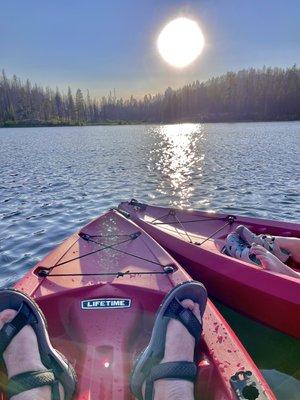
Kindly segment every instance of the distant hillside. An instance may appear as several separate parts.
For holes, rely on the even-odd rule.
[[[300,120],[300,69],[295,66],[286,69],[276,68],[250,69],[237,72],[231,72],[204,82],[196,81],[177,90],[167,88],[163,94],[151,95],[145,95],[143,100],[137,100],[132,96],[128,99],[116,98],[110,95],[101,99],[92,99],[88,92],[85,96],[79,88],[73,96],[70,87],[67,94],[62,94],[57,87],[56,92],[49,88],[44,88],[31,84],[28,80],[24,83],[14,75],[11,79],[6,77],[4,70],[0,76],[0,126],[15,126],[58,125],[147,122],[169,123],[174,122],[204,122]]]

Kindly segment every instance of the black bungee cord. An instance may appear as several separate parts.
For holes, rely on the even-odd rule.
[[[160,218],[161,220],[165,219],[169,216],[173,216],[176,220],[177,221],[169,222],[156,222],[159,218],[156,218],[150,222],[154,225],[174,225],[179,224],[182,228],[184,232],[188,239],[189,243],[199,246],[203,245],[205,242],[209,240],[228,225],[232,225],[236,217],[232,215],[229,215],[225,217],[209,218],[194,220],[184,221],[180,221],[176,214],[176,210],[172,209],[170,209],[168,214],[167,214]],[[215,221],[218,220],[229,220],[209,236],[206,238],[201,242],[193,242],[190,235],[187,231],[183,224],[185,223],[189,223],[209,221]],[[174,226],[175,229],[177,233],[181,236],[182,236],[180,232],[178,230],[176,226]]]
[[[141,235],[140,231],[127,235],[108,235],[104,236],[100,235],[90,235],[83,232],[79,233],[80,238],[86,241],[91,242],[104,247],[98,249],[90,252],[59,263],[51,267],[47,268],[42,268],[38,271],[38,275],[41,277],[72,276],[112,276],[121,277],[127,275],[134,276],[132,275],[137,275],[168,274],[172,273],[177,269],[171,265],[164,265],[157,262],[125,251],[114,247],[130,241],[135,239]],[[135,271],[115,272],[93,273],[88,273],[52,274],[53,269],[59,266],[64,265],[68,263],[88,256],[107,249],[110,249],[133,257],[159,266],[164,269],[161,271]],[[109,245],[95,241],[91,238],[98,237],[114,237],[116,236],[129,236],[129,239]]]

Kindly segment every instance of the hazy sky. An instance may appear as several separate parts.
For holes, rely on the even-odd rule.
[[[176,0],[43,0],[2,0],[0,10],[0,68],[4,68],[9,76],[15,74],[24,79],[29,78],[32,82],[53,87],[58,86],[64,90],[69,85],[73,88],[89,89],[92,95],[102,96],[108,93],[110,89],[116,88],[117,96],[140,95],[162,91],[169,86],[176,88],[195,79],[204,80],[231,70],[237,70],[250,67],[274,66],[285,67],[300,62],[300,0],[192,0],[188,1]],[[185,70],[177,70],[165,63],[160,57],[156,48],[156,40],[159,32],[168,21],[179,16],[190,17],[199,22],[205,37],[206,45],[199,59]]]

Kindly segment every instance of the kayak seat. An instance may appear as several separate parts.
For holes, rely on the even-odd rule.
[[[130,398],[129,376],[135,361],[137,357],[149,341],[153,326],[156,311],[164,296],[163,293],[159,294],[135,288],[128,290],[128,285],[124,286],[126,290],[122,289],[122,285],[97,285],[80,289],[71,290],[64,296],[50,296],[40,302],[47,319],[49,331],[53,345],[64,354],[73,365],[79,378],[79,384],[78,393],[86,395],[89,393],[98,394],[98,398],[110,398],[111,393],[119,390],[126,393],[126,397]],[[131,299],[130,307],[124,308],[106,308],[82,309],[82,301],[90,299],[109,299],[108,298]]]

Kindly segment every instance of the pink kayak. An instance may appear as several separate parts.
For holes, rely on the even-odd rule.
[[[75,400],[118,400],[133,399],[129,386],[129,376],[135,360],[149,340],[156,312],[165,295],[177,284],[191,280],[190,276],[165,250],[137,225],[116,211],[110,211],[95,220],[70,237],[41,261],[16,284],[15,288],[24,292],[36,300],[46,316],[51,340],[54,346],[65,355],[75,368],[79,379],[78,391]],[[275,399],[274,395],[254,363],[229,326],[209,300],[204,315],[204,329],[200,345],[196,350],[198,373],[195,387],[196,399]],[[4,395],[0,395],[0,399],[4,400]]]
[[[133,200],[129,202],[124,202],[119,205],[119,209],[125,211],[131,219],[146,231],[166,249],[180,262],[193,278],[202,281],[207,287],[209,294],[227,305],[248,316],[296,338],[300,338],[300,279],[265,270],[256,265],[236,259],[222,253],[226,238],[229,233],[234,231],[237,226],[243,224],[258,234],[268,234],[280,236],[300,237],[300,224],[228,215],[173,209],[148,205]],[[292,265],[296,270],[300,270],[300,265]]]

